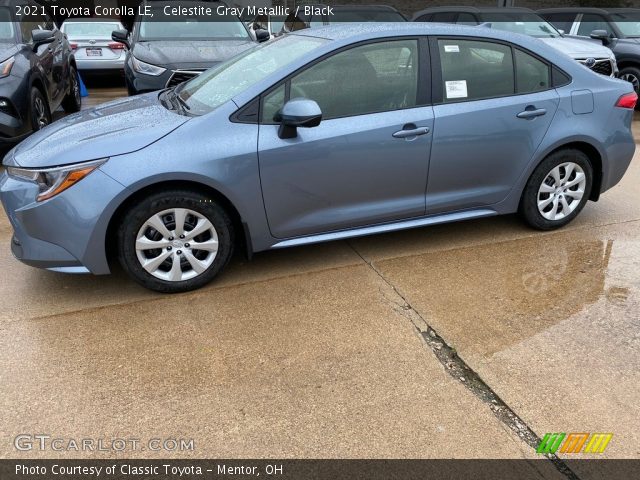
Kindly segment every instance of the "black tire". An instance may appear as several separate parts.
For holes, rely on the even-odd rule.
[[[30,113],[32,128],[33,131],[37,131],[43,128],[47,125],[51,123],[51,114],[48,103],[45,97],[38,88],[32,86],[30,97]]]
[[[563,149],[553,153],[538,165],[529,179],[523,193],[520,204],[520,213],[528,224],[534,228],[541,230],[553,230],[564,226],[571,222],[580,212],[584,207],[590,196],[593,183],[593,168],[586,154],[579,150],[573,149]],[[538,195],[543,182],[553,181],[550,175],[555,168],[569,162],[576,164],[583,170],[585,178],[584,192],[580,200],[566,194],[565,198],[573,210],[568,214],[563,213],[564,207],[560,206],[560,213],[566,216],[555,220],[545,218],[538,207]],[[570,182],[578,172],[574,171],[566,181]],[[542,199],[545,200],[554,195],[554,193],[549,193]],[[567,170],[561,167],[566,175]],[[551,209],[553,205],[544,208]],[[549,188],[556,188],[555,184]],[[569,190],[576,188],[571,186]],[[575,206],[572,202],[578,202]]]
[[[79,79],[77,71],[75,67],[71,66],[69,71],[70,79],[70,89],[68,93],[64,98],[61,104],[63,108],[66,113],[72,113],[77,112],[81,110],[82,100],[80,92],[80,88]]]
[[[619,74],[619,78],[629,81],[633,86],[636,93],[640,96],[640,68],[633,66],[629,66],[620,70]],[[636,109],[640,109],[640,106],[636,105]]]
[[[198,289],[211,281],[226,266],[232,255],[234,247],[234,231],[231,219],[224,209],[209,197],[203,194],[187,190],[173,190],[154,194],[135,204],[124,216],[118,230],[117,241],[118,260],[124,269],[136,282],[149,289],[164,293],[177,293]],[[147,221],[157,213],[177,208],[190,210],[197,213],[211,222],[217,235],[218,250],[208,268],[193,278],[178,281],[164,280],[153,275],[143,268],[136,249],[138,234]],[[190,247],[188,243],[183,246],[174,246],[153,250],[151,257],[168,254],[168,250],[175,248],[168,259],[170,265],[176,254],[180,253],[180,248],[184,249]],[[165,215],[162,220],[165,226],[171,227],[171,216]],[[187,269],[191,268],[187,262],[184,252],[179,259]],[[190,216],[185,221],[185,234],[194,229],[186,229]],[[190,252],[202,253],[194,249]]]

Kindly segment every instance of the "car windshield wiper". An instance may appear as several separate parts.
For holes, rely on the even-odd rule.
[[[170,110],[176,110],[182,114],[187,114],[190,107],[176,92],[176,86],[171,88],[167,89],[163,92],[167,101],[167,106],[171,106]],[[162,98],[161,97],[161,101],[164,102]]]

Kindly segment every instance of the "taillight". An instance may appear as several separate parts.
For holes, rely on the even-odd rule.
[[[108,44],[108,47],[113,50],[123,50],[125,47],[125,45],[121,43],[117,42],[112,42]]]
[[[636,104],[638,99],[638,95],[634,92],[622,95],[618,100],[616,104],[616,107],[631,109],[635,109]]]
[[[72,50],[76,50],[78,48],[78,44],[76,43],[70,43],[70,46]]]

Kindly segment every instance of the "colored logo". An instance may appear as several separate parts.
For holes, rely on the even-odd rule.
[[[554,454],[559,450],[560,453],[574,454],[579,453],[592,453],[596,454],[603,453],[608,445],[613,435],[613,433],[547,433],[538,446],[536,452],[540,454]]]

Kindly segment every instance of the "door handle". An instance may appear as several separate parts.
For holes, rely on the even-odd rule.
[[[414,137],[427,134],[431,131],[429,127],[417,127],[412,124],[410,125],[405,125],[402,130],[396,132],[391,135],[395,138],[405,138]]]
[[[543,108],[538,109],[534,106],[530,105],[525,108],[525,110],[517,114],[517,117],[521,119],[532,119],[536,117],[542,116],[546,114],[547,110]]]

